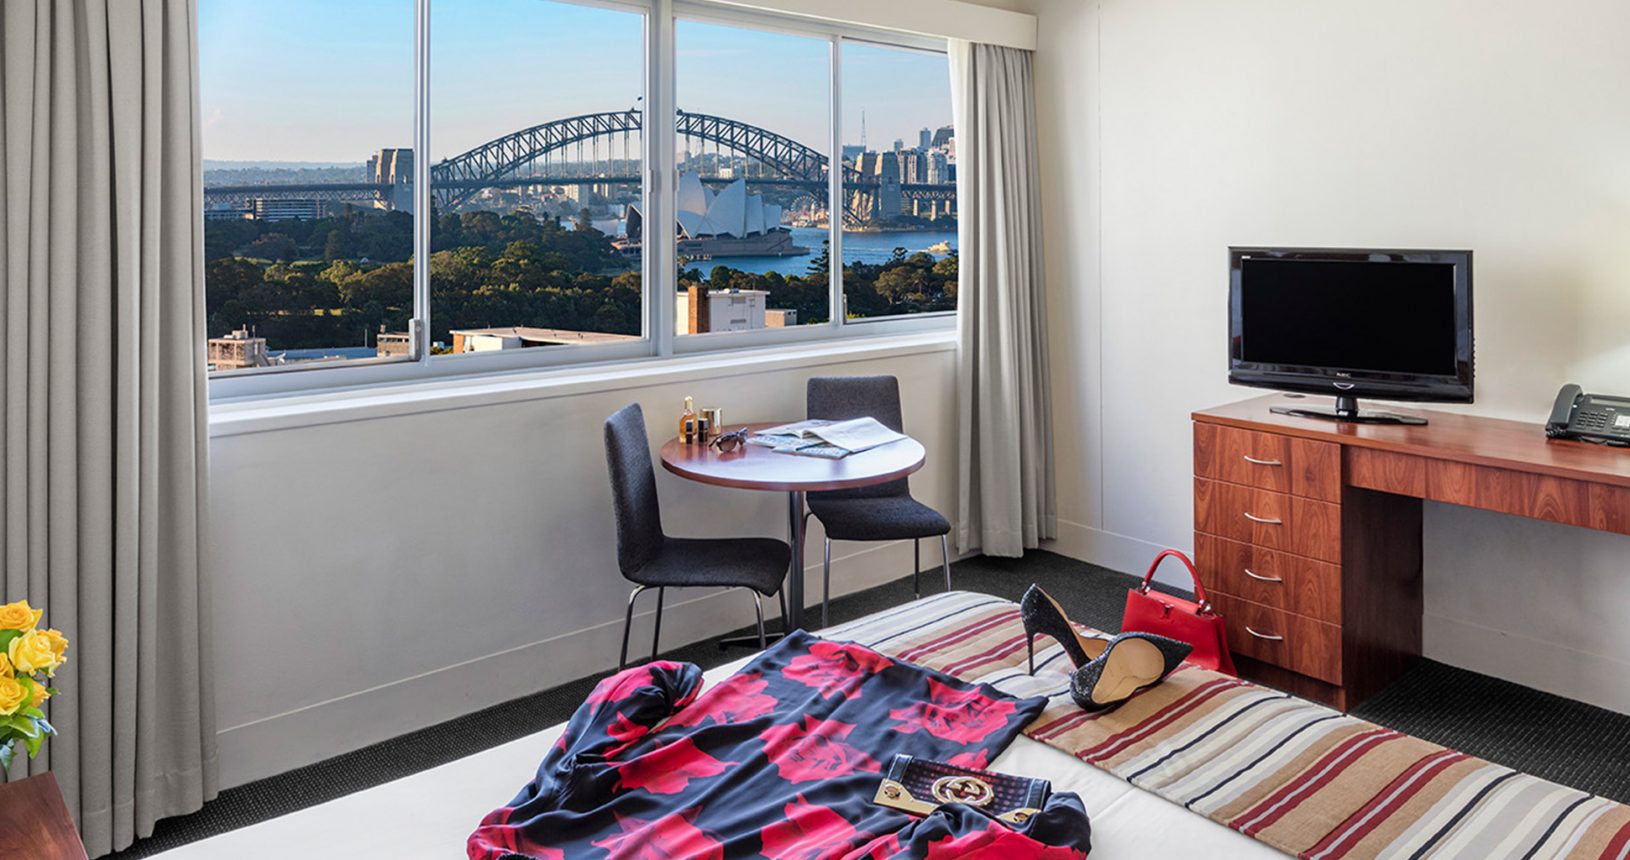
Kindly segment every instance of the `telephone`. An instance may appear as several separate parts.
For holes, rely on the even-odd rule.
[[[1607,397],[1584,393],[1579,385],[1569,384],[1563,386],[1558,394],[1545,430],[1547,436],[1553,438],[1567,438],[1620,446],[1630,446],[1630,398]]]

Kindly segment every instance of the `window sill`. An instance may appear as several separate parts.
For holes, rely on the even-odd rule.
[[[954,329],[921,334],[856,338],[777,347],[713,352],[692,356],[652,358],[462,378],[306,395],[219,401],[210,404],[209,435],[214,438],[355,421],[554,398],[702,379],[718,379],[791,369],[954,350],[958,342]]]

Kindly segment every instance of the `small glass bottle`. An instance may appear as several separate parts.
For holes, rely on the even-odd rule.
[[[695,440],[697,417],[692,397],[688,396],[684,398],[684,407],[678,421],[678,434],[681,441],[688,444]]]

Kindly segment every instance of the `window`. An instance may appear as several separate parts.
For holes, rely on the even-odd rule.
[[[429,328],[433,358],[545,346],[581,347],[641,341],[643,332],[641,221],[643,180],[644,17],[636,12],[539,0],[510,0],[495,21],[490,0],[436,0],[432,7],[431,100],[432,207]]]
[[[828,154],[831,148],[831,40],[683,19],[676,26],[676,231],[677,283],[676,334],[697,335],[824,324],[830,321],[828,197]]]
[[[946,55],[845,39],[842,49],[843,160],[848,204],[841,243],[846,321],[955,310],[957,273],[955,191],[955,143]]]
[[[208,359],[212,371],[227,373],[277,366],[327,366],[408,355],[406,331],[414,312],[412,163],[414,120],[414,0],[363,0],[338,4],[320,0],[204,0],[199,11]]]
[[[906,330],[948,325],[955,306],[955,146],[943,43],[685,1],[629,0],[199,0],[208,336],[214,395],[238,396]]]

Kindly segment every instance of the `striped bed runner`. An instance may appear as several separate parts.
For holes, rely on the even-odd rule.
[[[1304,858],[1630,858],[1630,807],[1533,777],[1235,678],[1185,665],[1165,681],[1106,714],[1088,715],[1074,705],[1068,693],[1069,659],[1051,638],[1037,637],[1037,676],[1027,675],[1025,642],[1017,604],[987,595],[952,591],[823,631],[827,638],[859,642],[891,656],[945,672],[965,680],[990,683],[1015,696],[1049,695],[1052,703],[1025,733],[1148,791],[1289,854]]]

